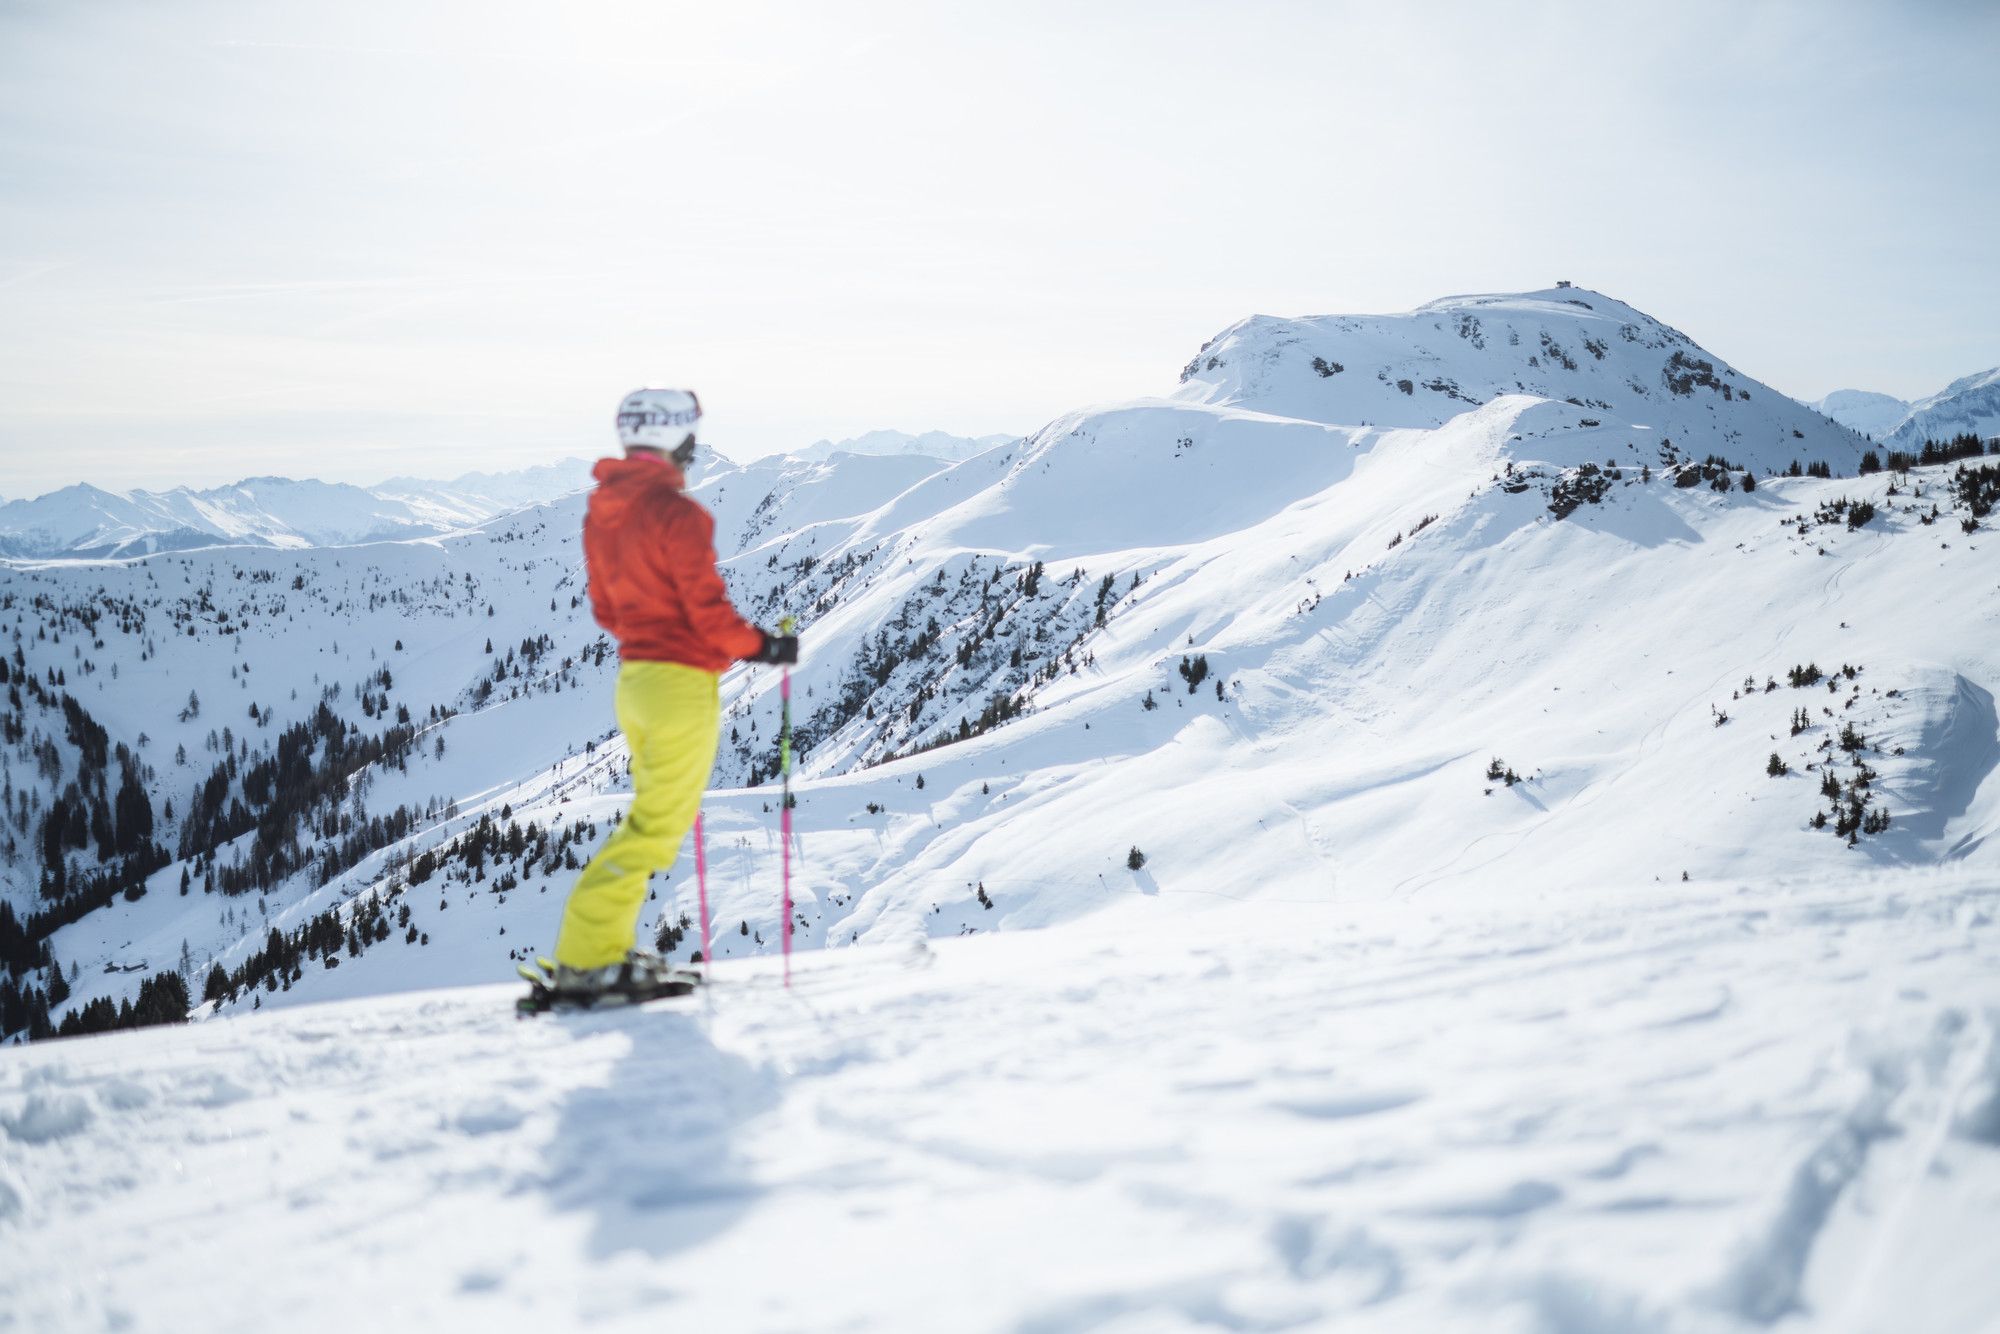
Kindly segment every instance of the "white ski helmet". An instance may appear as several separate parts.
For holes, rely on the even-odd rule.
[[[620,443],[628,447],[639,446],[671,451],[696,441],[701,410],[697,395],[688,390],[649,386],[630,392],[621,402],[615,419]]]

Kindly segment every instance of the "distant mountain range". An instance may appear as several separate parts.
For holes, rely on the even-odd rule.
[[[221,545],[297,548],[432,536],[461,529],[587,486],[590,462],[571,457],[553,464],[501,474],[471,473],[444,482],[399,477],[373,487],[276,477],[255,477],[201,491],[182,486],[165,491],[111,492],[84,482],[34,498],[0,503],[0,555],[18,558],[119,558]]]
[[[373,486],[259,476],[212,488],[114,492],[83,483],[32,498],[0,503],[0,556],[21,559],[117,559],[221,545],[300,548],[439,536],[588,487],[592,460],[572,457],[551,464],[502,473],[472,472],[446,481],[399,476]],[[820,463],[839,454],[958,462],[1017,438],[1004,435],[969,438],[934,432],[915,434],[885,429],[842,441],[821,440],[801,450],[757,462],[782,467],[791,462]],[[703,478],[712,479],[739,467],[721,453],[709,452]]]
[[[1942,391],[1913,403],[1903,421],[1885,438],[1885,442],[1900,447],[1914,447],[1926,440],[1944,440],[1968,433],[1987,439],[2000,435],[2000,367],[1955,380]]]
[[[547,465],[500,473],[472,472],[446,481],[399,476],[372,486],[266,476],[206,489],[111,492],[84,482],[37,497],[0,503],[0,559],[113,559],[221,545],[299,548],[430,537],[454,532],[587,488],[592,460],[570,457]],[[1984,437],[2000,436],[2000,367],[1956,380],[1939,392],[1914,402],[1863,390],[1839,390],[1807,406],[1865,438],[1907,448],[1969,432]],[[1022,439],[1006,434],[966,437],[946,433],[879,430],[840,440],[825,440],[747,465],[747,479],[769,485],[782,473],[796,487],[808,474],[789,475],[801,465],[823,464],[840,455],[956,464]],[[1378,371],[1362,422],[1434,426],[1434,416],[1410,397],[1421,378],[1425,402],[1438,397],[1467,404],[1530,385],[1503,376],[1479,385],[1476,397],[1451,377],[1415,375],[1402,380]],[[1217,343],[1276,337],[1264,354],[1278,358],[1309,334],[1358,332],[1355,316],[1289,323],[1258,318],[1224,332]],[[1449,314],[1464,351],[1480,351],[1478,300],[1434,302],[1436,315]],[[701,480],[714,481],[742,466],[712,452]],[[1321,359],[1314,384],[1339,376],[1341,362]],[[1206,348],[1187,371],[1196,379],[1217,356]],[[1564,356],[1560,348],[1528,357],[1528,369]],[[1570,394],[1569,402],[1609,407],[1609,403]],[[1564,293],[1555,303],[1582,306],[1584,300]],[[1584,366],[1605,361],[1594,344]],[[895,471],[875,479],[885,486],[902,475]]]
[[[399,476],[371,486],[265,476],[207,489],[112,492],[83,482],[31,499],[0,502],[0,559],[115,559],[219,545],[298,548],[429,537],[459,531],[525,507],[547,502],[589,486],[591,460],[571,457],[547,465],[499,473],[472,472],[446,481]],[[1864,390],[1838,390],[1806,406],[1862,436],[1904,449],[1970,432],[1985,438],[2000,436],[2000,367],[1957,379],[1938,393],[1913,401]],[[756,478],[800,464],[820,464],[840,455],[959,463],[1022,438],[1003,434],[967,437],[940,432],[880,430],[841,440],[826,440],[749,465]],[[1416,406],[1400,382],[1377,375],[1388,396],[1375,403],[1374,424],[1397,422]],[[1446,378],[1433,377],[1422,386],[1429,393],[1473,401]],[[711,453],[707,479],[739,468],[725,456]],[[1273,321],[1255,320],[1226,332],[1222,339],[1239,339]],[[1453,315],[1467,330],[1477,330],[1477,315],[1453,309]],[[1354,325],[1352,316],[1321,321],[1336,330]],[[1482,387],[1485,396],[1517,387],[1497,382]],[[1206,364],[1197,356],[1191,375]],[[1340,373],[1321,369],[1321,380]],[[1476,332],[1459,335],[1472,344]]]
[[[1843,425],[1897,448],[1919,448],[1925,440],[1945,440],[1968,433],[1989,439],[2000,435],[2000,367],[1957,379],[1940,391],[1919,400],[1907,401],[1885,394],[1856,390],[1839,390],[1809,405]]]

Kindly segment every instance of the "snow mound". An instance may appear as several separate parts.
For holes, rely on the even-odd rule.
[[[1905,677],[1910,683],[1899,691],[1910,707],[1884,733],[1877,747],[1895,757],[1883,762],[1901,809],[1898,818],[1907,833],[1923,839],[1941,838],[1948,823],[1964,815],[2000,761],[2000,726],[1993,693],[1956,672],[1938,667],[1911,669]]]
[[[79,1134],[88,1128],[93,1117],[90,1106],[81,1095],[65,1092],[47,1093],[37,1091],[28,1093],[17,1110],[0,1112],[0,1126],[17,1144],[41,1145]]]

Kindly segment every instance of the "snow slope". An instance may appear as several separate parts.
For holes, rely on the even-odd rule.
[[[368,489],[375,495],[405,500],[420,512],[429,512],[441,529],[462,527],[581,490],[591,485],[589,460],[570,456],[557,463],[502,473],[472,472],[447,481],[402,477],[392,478]]]
[[[465,1328],[1022,1330],[1736,1331],[1807,1328],[1961,1334],[1992,1328],[2000,1287],[1988,1240],[2000,1201],[2000,885],[1989,871],[1663,885],[1614,880],[1556,895],[1504,884],[1448,904],[1331,894],[1212,908],[1134,896],[1075,930],[816,956],[784,992],[766,963],[724,965],[711,993],[621,1014],[514,1021],[504,986],[434,992],[30,1048],[0,1063],[0,1305],[22,1329],[267,1330]]]
[[[790,452],[789,457],[807,461],[823,461],[838,453],[885,456],[912,455],[956,462],[1019,439],[1005,434],[977,437],[959,437],[938,430],[914,434],[892,430],[876,430],[838,441],[822,439],[804,448]]]
[[[833,538],[836,526],[843,537],[860,520],[951,465],[941,458],[913,455],[844,455],[817,460],[788,456],[769,456],[738,467],[726,463],[697,469],[692,490],[717,518],[717,551],[739,558],[762,547],[773,537]]]

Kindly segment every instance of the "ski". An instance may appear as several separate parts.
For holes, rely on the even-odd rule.
[[[691,969],[669,967],[654,977],[588,995],[568,994],[557,991],[550,985],[553,966],[546,960],[536,960],[539,968],[525,963],[517,964],[517,973],[529,986],[529,992],[515,1001],[516,1014],[523,1016],[553,1012],[578,1012],[622,1008],[689,994],[704,981],[699,972]]]

